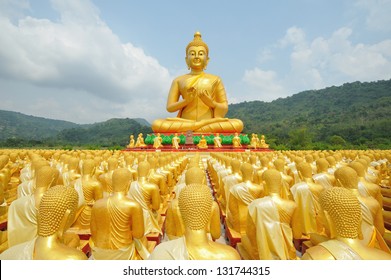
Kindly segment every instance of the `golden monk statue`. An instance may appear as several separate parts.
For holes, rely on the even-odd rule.
[[[129,170],[125,168],[119,168],[114,171],[112,176],[113,184],[113,193],[108,197],[97,201],[92,208],[91,227],[91,235],[90,244],[92,251],[92,258],[102,260],[108,259],[125,260],[131,260],[148,258],[149,254],[145,247],[145,241],[137,240],[143,238],[144,234],[144,225],[143,210],[137,202],[127,197],[127,192],[132,176]]]
[[[186,169],[185,178],[185,184],[177,184],[175,192],[176,197],[170,202],[167,212],[165,224],[166,232],[165,232],[170,240],[178,238],[183,236],[185,231],[185,227],[182,218],[178,204],[178,198],[182,190],[188,185],[196,184],[201,185],[206,185],[206,175],[204,171],[197,166],[192,165],[187,171]],[[213,201],[211,215],[207,229],[207,231],[212,239],[218,239],[221,235],[219,206],[218,206],[217,202]]]
[[[261,139],[259,141],[259,148],[269,148],[269,146],[266,142],[265,140],[265,136],[263,135],[261,135]]]
[[[38,226],[37,237],[31,240],[9,248],[0,255],[0,259],[17,260],[87,260],[86,255],[80,250],[66,246],[64,243],[64,233],[70,226],[74,219],[77,210],[78,198],[77,192],[72,188],[60,185],[51,188],[44,193],[39,206],[38,215]]]
[[[56,183],[59,173],[57,170],[48,166],[44,166],[35,171],[36,186],[33,194],[20,197],[11,203],[8,213],[8,243],[10,247],[34,239],[37,235],[37,212],[41,199],[44,194],[52,185]]]
[[[91,211],[93,206],[95,202],[103,197],[103,189],[101,183],[94,177],[95,167],[95,161],[92,159],[88,159],[83,162],[82,172],[82,176],[79,182],[80,182],[81,188],[83,192],[84,202],[79,214],[75,222],[72,226],[82,230],[90,230]],[[77,182],[75,186],[79,183]]]
[[[248,213],[246,235],[242,236],[240,247],[246,251],[250,259],[281,260],[285,260],[296,259],[296,251],[293,245],[293,238],[297,239],[301,237],[301,232],[298,223],[297,207],[295,202],[281,198],[280,194],[282,186],[282,178],[280,172],[273,169],[269,169],[264,172],[262,176],[265,188],[269,190],[269,195],[255,200],[248,206]]]
[[[233,147],[237,148],[238,147],[242,147],[241,140],[238,134],[239,133],[235,133],[233,139],[232,138],[232,143]]]
[[[186,48],[186,60],[190,73],[177,77],[172,83],[167,102],[167,112],[179,112],[176,118],[159,119],[154,121],[152,125],[153,131],[166,133],[173,132],[185,132],[189,131],[198,132],[208,132],[212,133],[219,132],[241,132],[243,128],[243,122],[237,119],[229,119],[224,117],[228,111],[228,103],[225,90],[221,79],[217,76],[210,74],[204,72],[209,61],[209,49],[207,45],[201,38],[201,34],[197,31],[194,35],[194,40],[189,43]]]
[[[365,166],[361,163],[357,161],[353,161],[349,166],[353,168],[357,173],[359,180],[358,188],[361,195],[364,196],[371,196],[376,199],[379,203],[382,208],[383,206],[383,199],[380,186],[367,180],[365,177]]]
[[[217,148],[221,148],[222,146],[222,140],[219,134],[220,133],[216,133],[216,134],[213,141],[214,141],[214,147]]]
[[[389,253],[390,251],[383,238],[385,231],[382,209],[378,201],[371,196],[363,196],[359,193],[358,188],[359,179],[357,173],[352,167],[345,166],[337,169],[335,172],[336,183],[338,187],[343,187],[355,194],[359,201],[362,211],[361,233],[360,234],[361,242],[366,246],[379,248]]]
[[[154,139],[153,144],[153,148],[158,149],[162,147],[163,147],[162,142],[162,138],[160,134],[161,133],[157,133],[157,134]]]
[[[173,138],[172,139],[172,146],[173,148],[178,150],[179,149],[180,139],[181,138],[179,138],[177,133],[175,133]]]
[[[361,207],[356,195],[348,190],[343,188],[335,187],[327,190],[321,194],[320,203],[325,215],[326,224],[330,234],[331,239],[309,248],[306,251],[302,258],[304,260],[372,260],[391,259],[391,255],[380,250],[366,246],[359,240],[359,232],[361,220]]]
[[[242,176],[242,182],[235,185],[229,188],[228,195],[228,199],[227,201],[228,205],[226,215],[227,215],[226,219],[228,227],[236,231],[237,233],[244,234],[246,230],[247,220],[247,209],[249,204],[256,199],[263,197],[263,186],[253,183],[253,166],[249,163],[243,163],[240,168]]]
[[[134,136],[132,135],[130,135],[129,141],[129,145],[128,143],[127,148],[130,148],[131,149],[135,147],[135,143]]]
[[[150,165],[147,161],[143,161],[138,164],[138,180],[131,183],[128,193],[128,197],[134,200],[140,204],[143,210],[144,222],[145,235],[152,233],[158,233],[162,234],[160,222],[160,216],[158,212],[157,212],[160,208],[161,199],[160,198],[160,191],[159,186],[155,184],[148,181],[148,176]]]
[[[204,136],[205,135],[202,135],[200,140],[198,144],[197,145],[198,148],[201,149],[207,149],[208,147],[207,142]]]
[[[301,231],[303,235],[308,237],[310,234],[315,233],[322,234],[324,228],[320,213],[321,213],[319,198],[321,193],[324,189],[324,187],[320,185],[315,183],[312,177],[312,168],[310,164],[306,162],[302,162],[297,166],[298,174],[302,181],[293,185],[294,186],[290,189],[293,196],[294,200],[297,204],[298,208],[297,209],[298,214],[300,223],[299,223]]]
[[[239,260],[240,256],[235,249],[228,245],[217,243],[209,239],[207,235],[207,227],[211,216],[213,201],[210,189],[205,185],[196,184],[186,185],[181,192],[178,199],[178,204],[185,228],[185,233],[183,237],[159,244],[151,254],[149,259],[156,260]]]
[[[146,147],[146,145],[144,141],[143,134],[141,133],[139,133],[136,141],[135,147]]]

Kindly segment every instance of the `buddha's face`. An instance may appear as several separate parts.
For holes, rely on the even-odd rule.
[[[205,69],[208,63],[209,58],[208,57],[205,47],[201,46],[191,46],[188,50],[186,60],[187,65],[192,69],[195,70],[201,71]]]

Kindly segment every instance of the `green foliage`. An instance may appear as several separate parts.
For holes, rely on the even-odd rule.
[[[291,149],[305,149],[310,148],[319,149],[362,148],[367,147],[372,149],[379,148],[390,149],[391,129],[391,80],[385,81],[348,83],[338,87],[334,86],[320,90],[305,91],[286,98],[281,98],[269,103],[258,101],[246,102],[230,105],[227,117],[241,119],[245,125],[243,133],[260,133],[266,135],[266,142],[274,149],[286,148]],[[337,138],[332,136],[342,137]]]

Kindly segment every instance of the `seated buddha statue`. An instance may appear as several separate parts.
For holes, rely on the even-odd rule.
[[[108,166],[108,168],[106,172],[101,174],[98,178],[99,181],[101,182],[103,190],[103,196],[105,197],[109,196],[112,191],[112,175],[114,171],[114,170],[118,168],[118,160],[116,157],[112,156],[113,157],[108,158],[107,162]]]
[[[322,242],[315,246],[308,248],[301,259],[306,260],[372,260],[391,259],[391,254],[385,252],[375,248],[371,248],[363,244],[359,238],[359,233],[361,218],[361,207],[356,195],[348,190],[343,188],[329,188],[321,194],[320,200],[321,208],[323,209],[326,222],[326,227],[330,234],[331,239],[327,241]]]
[[[134,136],[132,135],[130,135],[129,140],[129,145],[128,143],[127,148],[130,148],[131,149],[135,147],[135,143]]]
[[[170,89],[166,107],[168,112],[178,112],[177,117],[173,118],[161,119],[155,120],[152,124],[152,128],[154,132],[170,133],[171,132],[184,132],[191,131],[200,133],[205,132],[213,133],[220,132],[241,132],[243,128],[243,122],[237,119],[229,119],[224,117],[228,111],[228,103],[225,90],[221,79],[217,76],[204,72],[209,61],[209,49],[207,45],[201,38],[201,34],[197,31],[194,35],[194,40],[189,43],[186,48],[186,62],[189,69],[190,73],[175,78]]]
[[[315,182],[321,185],[326,189],[333,187],[335,184],[335,179],[334,175],[333,175],[328,172],[329,166],[329,162],[324,158],[320,158],[316,161],[317,173],[313,175],[313,178]]]
[[[64,244],[64,237],[66,231],[74,220],[75,214],[77,210],[78,198],[77,192],[72,188],[59,185],[50,188],[44,193],[41,199],[38,211],[37,220],[38,227],[37,232],[37,237],[31,240],[9,248],[0,255],[0,259],[6,260],[87,260],[86,256],[82,251],[75,248],[71,248]]]
[[[202,135],[200,140],[198,144],[197,145],[198,148],[201,149],[206,149],[208,148],[207,141],[208,140],[206,140],[204,135]]]
[[[222,140],[219,133],[215,133],[217,134],[215,135],[213,140],[214,142],[214,147],[217,148],[221,148],[222,146]]]
[[[218,192],[216,194],[222,208],[222,212],[225,214],[226,213],[227,205],[228,200],[231,188],[236,185],[242,182],[243,182],[243,180],[241,172],[241,163],[238,159],[234,159],[230,161],[231,173],[230,173],[225,176],[221,176],[221,180]]]
[[[20,197],[11,203],[8,213],[8,222],[7,226],[8,230],[8,243],[10,247],[34,239],[37,235],[37,211],[42,197],[47,190],[56,183],[59,175],[57,170],[48,166],[44,166],[36,170],[35,175],[36,186],[33,194]]]
[[[156,169],[158,160],[157,158],[153,156],[149,156],[148,158],[148,162],[150,165],[150,167],[148,175],[148,182],[156,184],[159,187],[161,199],[161,210],[164,211],[167,205],[167,200],[169,199],[170,193],[167,184],[165,176],[156,172]]]
[[[157,134],[154,139],[153,142],[153,148],[158,149],[162,147],[163,147],[162,142],[163,141],[161,136],[160,133],[157,133]]]
[[[228,227],[232,229],[241,234],[245,233],[246,229],[247,219],[247,209],[249,204],[256,199],[263,197],[263,186],[253,183],[253,169],[251,163],[242,163],[240,169],[242,176],[242,182],[238,183],[231,187],[228,194],[227,207],[227,216],[226,218]]]
[[[82,176],[80,181],[81,187],[83,193],[84,201],[83,205],[78,214],[75,223],[71,226],[83,230],[89,230],[90,228],[91,214],[92,208],[95,202],[103,197],[103,189],[101,183],[94,177],[95,165],[95,161],[92,159],[84,160],[82,170]]]
[[[180,138],[179,138],[177,133],[175,133],[173,138],[172,139],[172,147],[177,150],[179,149],[180,142]]]
[[[324,190],[324,187],[320,185],[315,183],[312,177],[312,169],[311,165],[307,162],[301,162],[297,167],[298,173],[302,181],[293,185],[291,189],[291,193],[293,194],[294,201],[296,202],[298,207],[297,210],[300,223],[301,232],[304,236],[308,236],[313,233],[323,234],[323,222],[321,216],[321,212],[319,200],[321,192]]]
[[[379,203],[371,196],[363,196],[359,193],[358,188],[359,179],[356,171],[352,168],[348,166],[340,167],[334,172],[338,188],[339,187],[343,187],[355,194],[359,201],[362,211],[362,217],[360,237],[362,243],[366,246],[379,248],[389,253],[390,250],[384,240],[383,236],[385,232],[383,213]]]
[[[365,168],[363,164],[357,161],[352,162],[348,165],[353,168],[357,173],[359,179],[359,183],[358,187],[359,191],[362,196],[371,196],[376,199],[379,203],[382,208],[383,206],[383,197],[382,195],[380,186],[365,179]]]
[[[178,198],[182,190],[188,185],[196,184],[201,185],[206,185],[206,175],[204,171],[197,166],[193,165],[185,172],[185,184],[178,184],[175,191],[175,197],[169,204],[167,211],[166,219],[165,224],[166,232],[165,232],[170,240],[178,238],[183,236],[185,231],[185,227],[182,218],[178,204]],[[207,232],[211,239],[218,239],[221,234],[219,205],[213,200],[212,207],[211,216],[207,228]]]
[[[146,147],[146,145],[144,141],[143,134],[141,133],[139,133],[135,144],[135,147]]]
[[[228,245],[213,242],[207,235],[207,227],[211,216],[213,201],[210,189],[206,185],[190,184],[183,188],[178,199],[178,204],[185,229],[185,232],[183,237],[161,243],[157,246],[151,254],[149,259],[154,260],[239,260],[240,256],[235,249]]]
[[[147,161],[143,161],[138,164],[138,180],[131,183],[128,193],[128,197],[134,200],[140,204],[143,210],[144,223],[145,235],[152,233],[158,233],[162,234],[161,227],[159,224],[160,220],[160,216],[158,212],[157,212],[160,208],[160,192],[159,188],[156,184],[148,182],[148,176],[150,165]]]
[[[279,260],[285,260],[296,259],[296,251],[293,244],[293,238],[298,239],[302,236],[300,229],[297,225],[298,223],[297,206],[295,202],[290,200],[282,199],[280,195],[282,186],[281,179],[281,173],[274,169],[269,169],[264,172],[262,176],[264,187],[268,189],[270,195],[254,200],[248,207],[248,216],[247,221],[246,234],[241,237],[241,245],[247,253],[250,259]]]
[[[232,140],[232,146],[236,148],[241,147],[242,147],[241,140],[237,132],[236,131]]]
[[[293,185],[295,181],[293,177],[285,173],[285,162],[283,159],[279,158],[273,162],[273,164],[276,170],[280,172],[282,178],[283,184],[283,188],[281,189],[282,193],[281,194],[282,198],[294,200],[291,192],[290,189]]]
[[[259,147],[262,148],[267,148],[265,149],[269,148],[269,146],[266,142],[265,137],[264,135],[261,135],[261,139],[259,141]]]
[[[120,260],[129,260],[146,259],[150,255],[146,248],[146,240],[143,240],[144,232],[144,225],[143,210],[139,203],[127,197],[127,191],[132,178],[130,171],[125,168],[118,168],[113,173],[112,179],[113,181],[113,193],[108,197],[96,201],[92,209],[91,222],[91,233],[90,244],[92,251],[92,258],[99,260],[107,260],[111,259]]]

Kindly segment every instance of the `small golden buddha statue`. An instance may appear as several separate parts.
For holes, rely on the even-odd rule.
[[[241,140],[239,136],[238,137],[238,133],[235,133],[233,138],[232,141],[232,146],[236,148],[241,147],[242,147]]]
[[[146,242],[143,238],[144,234],[144,225],[143,210],[137,202],[127,197],[128,188],[132,178],[132,175],[128,169],[124,168],[118,168],[113,173],[113,193],[109,197],[96,201],[92,209],[91,226],[91,235],[90,244],[92,251],[92,258],[100,260],[107,260],[111,259],[122,260],[129,260],[146,259],[149,255]]]
[[[143,161],[138,164],[138,180],[131,183],[128,193],[128,197],[134,200],[140,204],[143,210],[144,222],[145,235],[152,233],[158,233],[162,234],[160,222],[160,216],[157,211],[160,209],[160,189],[156,184],[148,182],[148,176],[150,165],[147,161]]]
[[[154,139],[153,146],[153,148],[158,149],[162,147],[163,147],[162,142],[162,138],[160,134],[161,133],[157,133],[157,134]]]
[[[146,145],[144,141],[143,134],[141,133],[139,133],[136,141],[135,147],[146,147]]]
[[[101,183],[94,177],[95,165],[95,161],[91,159],[83,161],[82,176],[80,181],[81,185],[81,188],[83,192],[84,202],[82,207],[79,212],[75,223],[71,226],[82,230],[89,230],[90,228],[91,214],[92,208],[95,202],[103,197],[103,189]]]
[[[230,246],[214,242],[207,237],[207,227],[210,220],[213,202],[212,196],[209,188],[205,185],[192,184],[186,186],[181,192],[178,199],[178,204],[185,228],[185,233],[183,237],[159,244],[151,254],[149,259],[154,260],[225,260],[239,260],[240,256],[236,250]]]
[[[173,138],[172,139],[172,147],[177,150],[179,149],[180,139],[181,138],[179,138],[177,133],[175,133]]]
[[[80,250],[66,246],[64,240],[65,233],[73,221],[77,210],[78,198],[77,192],[72,188],[59,185],[51,188],[45,192],[41,199],[38,211],[38,224],[37,237],[31,240],[9,248],[0,255],[0,259],[19,260],[87,260],[86,255]]]
[[[129,144],[128,143],[127,148],[130,148],[131,149],[135,147],[135,143],[134,136],[132,135],[130,135]]]
[[[257,139],[258,140],[255,133],[252,133],[252,136],[250,141],[250,145],[247,147],[255,149],[258,147],[258,143]]]
[[[177,77],[172,83],[167,102],[167,112],[178,112],[177,118],[158,119],[153,122],[152,126],[153,132],[185,132],[189,131],[198,132],[208,132],[212,133],[221,132],[241,132],[243,128],[243,122],[237,119],[229,119],[224,117],[228,111],[228,104],[225,90],[222,82],[219,77],[204,72],[209,61],[209,49],[207,45],[201,38],[201,34],[197,31],[194,35],[194,40],[190,42],[186,48],[186,62],[191,73]]]
[[[230,189],[228,193],[227,222],[228,227],[232,229],[241,234],[245,234],[247,222],[247,209],[249,204],[256,199],[263,197],[263,187],[259,185],[253,183],[253,169],[251,163],[242,163],[240,169],[242,176],[242,182],[234,185]]]
[[[225,214],[226,213],[227,203],[230,191],[232,187],[242,182],[243,182],[243,180],[241,172],[241,163],[238,159],[234,159],[230,161],[231,173],[224,176],[221,173],[221,179],[219,189],[217,193],[217,199],[218,199],[220,203],[222,208],[222,212]]]
[[[293,197],[291,192],[290,189],[293,186],[294,182],[295,182],[293,177],[285,173],[285,166],[286,168],[285,162],[283,159],[279,158],[273,162],[273,164],[276,170],[280,172],[282,178],[283,184],[283,188],[281,189],[282,193],[281,194],[282,198],[287,199],[293,200]]]
[[[294,199],[298,206],[297,210],[300,222],[301,231],[303,235],[307,237],[313,233],[322,234],[324,227],[323,222],[321,216],[321,212],[319,200],[321,192],[324,190],[324,187],[320,185],[315,183],[312,177],[312,169],[311,165],[307,162],[301,162],[297,167],[298,173],[301,179],[301,182],[294,184],[292,188],[290,189]]]
[[[361,207],[356,195],[347,189],[335,187],[327,190],[322,193],[320,199],[321,208],[323,209],[327,227],[330,234],[331,239],[309,248],[302,257],[303,260],[372,260],[391,259],[391,254],[364,245],[359,238],[359,231],[361,219]]]
[[[197,145],[198,148],[201,149],[207,149],[208,147],[207,142],[204,136],[205,135],[202,135],[200,140],[198,144]]]
[[[261,139],[259,141],[259,148],[261,148],[265,149],[269,148],[269,146],[266,142],[265,140],[265,136],[263,135],[261,135]]]
[[[335,184],[335,179],[334,175],[333,175],[328,172],[329,166],[329,165],[328,161],[324,158],[320,158],[316,161],[317,173],[318,174],[313,175],[313,178],[315,182],[321,185],[326,189],[333,187]]]
[[[353,168],[357,173],[359,180],[359,186],[358,184],[359,191],[362,196],[371,196],[376,199],[379,203],[382,208],[383,206],[383,198],[381,192],[380,186],[365,179],[365,166],[361,163],[359,161],[355,161],[349,164],[349,166]]]
[[[112,191],[112,175],[114,171],[114,170],[118,168],[118,160],[116,157],[112,156],[113,157],[109,157],[107,161],[107,170],[106,172],[99,175],[98,179],[102,185],[103,193],[104,197],[109,196]]]
[[[216,135],[215,135],[213,140],[214,142],[214,147],[217,148],[221,148],[222,146],[222,140],[219,134],[220,133],[216,133]]]
[[[248,213],[246,234],[241,237],[241,246],[247,253],[250,259],[283,260],[296,259],[296,251],[293,245],[293,238],[297,239],[301,237],[301,232],[298,226],[299,221],[296,209],[297,207],[296,203],[290,200],[282,199],[280,195],[282,184],[281,173],[274,169],[269,169],[264,172],[262,176],[263,182],[263,186],[268,189],[270,195],[254,200],[248,207]]]

